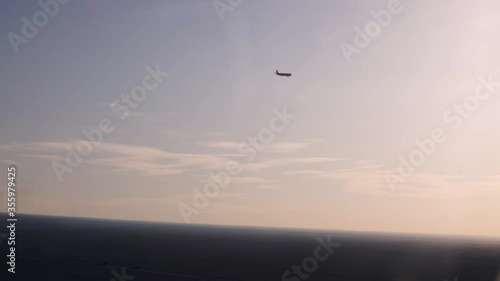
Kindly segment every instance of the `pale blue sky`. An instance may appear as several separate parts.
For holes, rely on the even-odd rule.
[[[500,80],[499,30],[500,6],[496,1],[401,1],[402,12],[392,16],[390,24],[348,63],[339,47],[342,42],[354,45],[355,27],[363,27],[374,18],[369,12],[387,9],[389,1],[243,1],[221,20],[211,1],[74,1],[62,6],[55,16],[15,53],[7,37],[9,31],[21,35],[22,17],[30,18],[41,9],[36,3],[5,1],[0,4],[0,82],[2,86],[0,108],[0,157],[4,166],[14,162],[19,168],[19,210],[32,213],[170,221],[183,221],[177,206],[191,201],[193,188],[202,188],[209,172],[223,167],[227,161],[237,159],[237,145],[267,126],[275,109],[286,108],[297,116],[284,131],[277,134],[267,150],[260,153],[207,208],[192,219],[196,223],[269,225],[364,230],[455,233],[500,235],[500,227],[485,225],[498,218],[498,201],[500,182],[499,116],[500,96],[494,94],[455,132],[443,119],[443,112],[473,93],[480,75]],[[444,128],[449,139],[394,193],[386,184],[384,174],[398,167],[400,155],[406,156],[415,149],[414,139],[429,138],[434,128]],[[82,129],[95,129],[104,117],[115,121],[116,131],[106,135],[102,144],[60,183],[51,168],[51,161],[64,161],[65,147],[83,139]],[[118,120],[107,105],[142,82],[147,66],[157,67],[170,74],[125,120]],[[276,68],[294,75],[290,78],[278,77],[273,74]],[[173,168],[171,161],[183,164],[181,169]],[[413,219],[414,225],[404,223],[409,218]]]

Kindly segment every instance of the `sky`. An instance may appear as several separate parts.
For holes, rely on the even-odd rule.
[[[354,1],[271,1],[183,0],[161,1],[53,1],[37,2],[1,1],[0,6],[0,98],[0,144],[1,180],[7,183],[7,167],[16,166],[16,200],[18,213],[200,224],[241,225],[367,231],[493,236],[500,237],[500,147],[500,52],[500,2],[491,0],[417,1],[406,0]],[[6,211],[7,191],[0,193],[0,207]],[[273,75],[276,70],[293,73],[290,78]]]

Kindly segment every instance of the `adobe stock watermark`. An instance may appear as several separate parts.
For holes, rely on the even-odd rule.
[[[386,181],[391,191],[396,191],[396,185],[405,181],[405,179],[413,175],[418,167],[422,166],[436,151],[439,145],[444,144],[449,138],[445,129],[437,127],[433,130],[430,136],[421,140],[417,139],[414,141],[416,148],[405,157],[401,155],[398,157],[399,165],[395,171],[386,173],[385,176]],[[480,105],[487,101],[492,95],[497,92],[500,87],[500,82],[493,81],[491,73],[488,78],[478,77],[479,82],[476,86],[473,93],[467,96],[459,103],[454,104],[442,114],[444,123],[449,124],[453,131],[460,129],[463,125],[464,121],[469,118],[479,109]]]
[[[28,44],[30,39],[33,39],[38,33],[40,28],[42,28],[48,24],[50,18],[54,18],[59,12],[61,7],[65,5],[72,0],[41,0],[37,2],[41,9],[36,12],[32,15],[31,20],[26,17],[20,18],[23,24],[21,28],[21,35],[13,32],[8,32],[7,36],[12,48],[16,54],[19,52],[19,46],[22,44]]]
[[[341,244],[332,242],[330,235],[328,235],[326,241],[319,237],[316,239],[319,244],[314,250],[312,256],[307,257],[303,259],[301,265],[292,265],[290,269],[285,271],[282,275],[282,281],[293,281],[308,280],[310,277],[319,267],[320,262],[327,260],[333,253],[335,249],[339,248]]]
[[[193,188],[192,206],[184,203],[179,204],[179,210],[185,222],[190,223],[191,216],[195,215],[199,215],[201,211],[209,206],[210,200],[216,197],[220,194],[221,190],[226,188],[231,181],[231,177],[239,175],[242,169],[242,164],[236,161],[228,161],[224,170],[216,172],[209,172],[209,182],[204,186],[202,192],[197,188]],[[249,136],[247,141],[243,142],[237,147],[238,155],[246,157],[246,162],[251,162],[256,158],[257,152],[263,151],[269,143],[273,141],[276,134],[283,131],[289,125],[291,120],[295,118],[295,115],[288,113],[285,105],[281,111],[273,109],[274,116],[270,119],[268,127],[260,129],[256,136]]]
[[[340,48],[348,64],[350,64],[352,60],[352,56],[355,54],[359,55],[363,49],[369,46],[372,40],[379,36],[384,28],[388,27],[392,20],[394,15],[398,15],[403,11],[403,7],[400,2],[400,0],[390,0],[387,5],[387,9],[384,9],[377,12],[373,10],[369,13],[373,16],[373,21],[370,21],[364,25],[363,29],[357,26],[354,29],[355,34],[353,40],[353,45],[345,42],[340,43]]]
[[[97,128],[91,130],[83,129],[81,132],[86,140],[81,140],[72,148],[69,144],[66,148],[67,151],[64,163],[53,161],[51,166],[59,181],[62,182],[64,173],[70,173],[82,163],[83,159],[91,154],[95,146],[99,145],[104,139],[104,135],[112,133],[115,129],[115,124],[111,118],[102,118],[99,123]],[[142,102],[147,98],[148,94],[158,88],[165,78],[169,76],[170,73],[162,72],[157,65],[155,70],[148,65],[145,69],[147,73],[142,79],[142,84],[138,85],[131,89],[130,94],[121,94],[120,99],[115,99],[110,106],[113,116],[117,116],[119,120],[125,120],[130,114],[131,110],[136,109],[141,101]]]
[[[136,276],[128,275],[126,273],[126,268],[124,267],[122,267],[121,272],[121,274],[120,274],[113,268],[111,272],[112,273],[114,277],[109,280],[111,281],[127,281],[134,280]]]
[[[243,2],[243,0],[214,0],[212,3],[215,10],[218,16],[221,21],[224,21],[224,14],[228,12],[231,12]]]

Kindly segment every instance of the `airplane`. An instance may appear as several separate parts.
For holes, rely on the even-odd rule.
[[[280,73],[277,69],[275,73],[275,74],[279,76],[284,76],[289,77],[293,75],[289,73]]]

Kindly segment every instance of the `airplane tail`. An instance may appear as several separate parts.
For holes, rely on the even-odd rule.
[[[276,74],[278,74],[278,70],[276,68]]]

